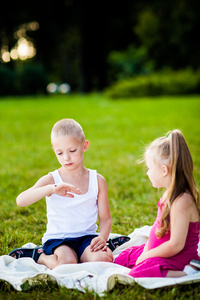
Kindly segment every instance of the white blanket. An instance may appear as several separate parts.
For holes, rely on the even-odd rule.
[[[117,281],[124,284],[131,284],[135,282],[144,287],[145,288],[151,289],[178,284],[186,284],[200,281],[200,271],[199,273],[179,278],[134,278],[128,275],[130,269],[118,265],[113,263],[99,262],[93,262],[78,264],[61,265],[52,270],[42,265],[35,263],[33,259],[27,258],[15,259],[7,255],[0,256],[0,279],[6,281],[12,285],[16,290],[21,291],[22,289],[21,285],[28,280],[30,285],[38,280],[40,281],[49,279],[56,282],[60,285],[64,286],[70,289],[77,289],[84,292],[86,287],[90,291],[94,291],[102,297],[105,291],[110,291],[115,285]],[[146,226],[134,230],[129,236],[131,240],[117,248],[113,253],[115,258],[122,250],[134,245],[140,245],[146,242],[151,226]],[[29,243],[23,246],[26,247],[35,247],[34,243]],[[120,235],[111,233],[110,238]]]

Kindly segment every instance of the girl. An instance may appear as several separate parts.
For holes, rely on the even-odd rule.
[[[193,176],[193,163],[191,155],[183,135],[179,130],[173,130],[168,137],[161,137],[152,142],[146,150],[144,157],[148,169],[147,174],[154,188],[165,188],[165,192],[158,203],[158,208],[157,217],[150,231],[149,239],[145,245],[131,247],[122,252],[115,260],[115,263],[131,268],[129,275],[136,277],[179,277],[198,272],[195,268],[188,264],[194,259],[199,260],[197,250],[199,239],[199,235],[200,207],[198,191]]]

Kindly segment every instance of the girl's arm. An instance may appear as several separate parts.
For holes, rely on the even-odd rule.
[[[176,199],[172,205],[170,213],[170,229],[171,235],[169,241],[165,242],[157,247],[141,254],[136,263],[137,264],[148,258],[153,257],[161,257],[166,258],[171,257],[177,254],[184,248],[188,232],[189,224],[191,220],[192,215],[195,212],[196,208],[192,199],[188,194],[184,194]]]
[[[98,184],[99,188],[98,201],[98,210],[99,222],[100,232],[99,236],[93,239],[90,246],[91,246],[91,251],[97,251],[101,249],[106,250],[106,243],[108,239],[109,235],[111,231],[112,222],[111,217],[108,199],[107,187],[105,179],[100,175],[98,173]]]
[[[145,245],[142,253],[149,251],[148,250],[148,241],[149,241],[148,239]]]
[[[70,197],[75,197],[71,194],[67,192],[71,192],[79,194],[80,194],[80,190],[74,186],[66,183],[60,183],[56,185],[55,184],[52,175],[48,174],[39,179],[34,186],[26,190],[20,194],[18,196],[16,200],[17,204],[17,205],[22,207],[30,205],[38,201],[47,196],[49,196],[55,193],[56,194],[63,196]]]

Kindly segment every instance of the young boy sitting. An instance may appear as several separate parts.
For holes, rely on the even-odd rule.
[[[111,230],[111,218],[108,200],[106,181],[103,177],[94,170],[87,169],[83,165],[84,152],[88,150],[89,145],[89,141],[85,140],[85,136],[82,128],[77,122],[72,119],[63,119],[54,124],[51,134],[51,143],[56,156],[62,167],[42,177],[30,188],[18,195],[17,200],[17,204],[22,207],[30,205],[46,197],[47,213],[47,229],[42,239],[43,247],[37,247],[33,249],[21,248],[13,250],[9,255],[16,258],[25,257],[31,257],[39,264],[43,264],[52,269],[61,264],[73,264],[71,263],[98,261],[112,262],[113,258],[112,251],[107,247],[106,243]],[[96,233],[97,227],[97,219],[99,216],[99,223],[100,233]]]

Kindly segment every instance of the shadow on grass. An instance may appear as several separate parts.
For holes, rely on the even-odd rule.
[[[131,299],[138,300],[154,300],[161,299],[168,300],[200,299],[200,283],[178,285],[155,289],[146,289],[142,287],[136,283],[129,285],[121,284],[117,282],[113,290],[105,293],[103,297],[101,297],[94,292],[87,291],[84,293],[75,289],[68,289],[64,287],[58,285],[54,278],[47,275],[46,278],[38,276],[36,278],[25,281],[22,285],[22,291],[17,291],[8,283],[6,281],[0,280],[0,299],[12,300],[25,299],[46,299],[51,300],[55,299],[57,300],[68,299],[91,300],[95,299],[100,300],[100,299],[105,300],[120,299],[127,300]]]
[[[195,299],[200,299],[200,283],[188,284],[170,286],[156,289],[146,289],[136,283],[134,283],[130,285],[125,285],[118,283],[116,283],[115,288],[111,291],[105,294],[105,298],[103,299],[121,299],[126,300],[130,299],[139,300],[155,300],[160,299],[165,300],[169,299],[170,300]]]

